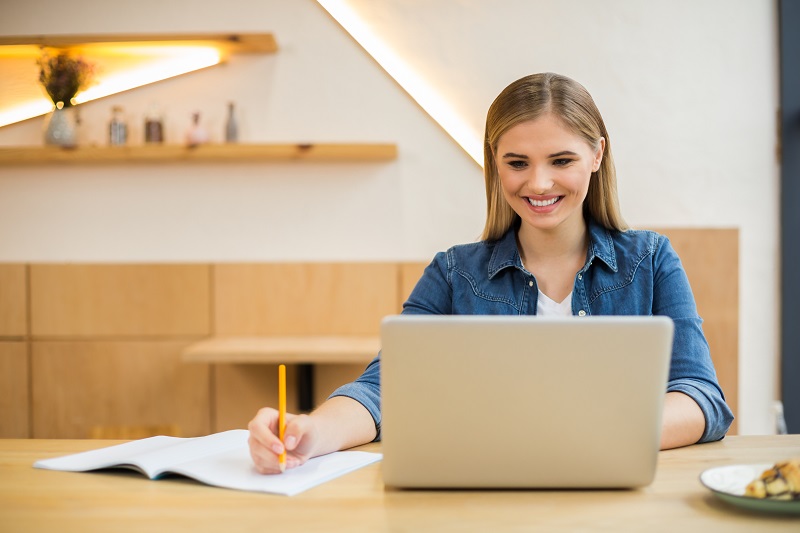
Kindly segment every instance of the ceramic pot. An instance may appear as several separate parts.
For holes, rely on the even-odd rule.
[[[76,129],[77,127],[72,108],[55,108],[50,116],[45,129],[45,144],[50,145],[66,147],[73,147],[76,145],[77,137]]]

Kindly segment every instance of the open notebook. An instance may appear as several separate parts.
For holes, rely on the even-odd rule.
[[[111,468],[126,468],[139,471],[151,479],[157,479],[169,474],[179,474],[213,486],[240,490],[271,493],[291,496],[380,460],[383,455],[376,453],[353,451],[338,452],[311,459],[301,466],[277,475],[262,475],[255,470],[249,453],[248,442],[249,432],[245,430],[232,430],[202,437],[188,438],[157,436],[99,449],[35,462],[33,467],[54,470],[80,472]]]

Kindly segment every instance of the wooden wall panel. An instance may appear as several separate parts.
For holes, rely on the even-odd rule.
[[[7,343],[0,352],[0,418],[1,430],[38,437],[83,438],[94,435],[136,438],[157,430],[187,436],[245,426],[260,406],[276,404],[275,365],[216,365],[212,379],[208,365],[180,363],[178,355],[186,337],[241,335],[377,335],[381,318],[399,311],[428,262],[398,263],[328,263],[185,265],[32,265],[28,284],[25,265],[0,265],[0,335],[25,336],[27,313],[33,318],[32,376],[28,377],[29,362],[25,342]],[[735,412],[738,399],[738,230],[670,229],[661,231],[669,236],[689,275],[723,389]],[[318,404],[334,389],[360,375],[363,364],[351,365],[317,365],[314,394]],[[296,389],[290,387],[289,410],[297,411]],[[26,285],[30,285],[31,312],[25,311]],[[295,367],[289,366],[290,383],[294,383]]]
[[[215,364],[214,372],[215,394],[214,393],[215,411],[214,431],[224,431],[230,429],[246,428],[248,423],[256,414],[259,409],[267,406],[277,408],[278,402],[278,365],[264,364]],[[287,370],[287,412],[297,413],[298,409],[295,365],[288,365]]]
[[[366,368],[367,364],[332,364],[330,365],[318,365],[315,367],[314,390],[314,395],[315,405],[319,405],[325,401],[330,395],[335,390],[342,385],[353,381],[359,377]]]
[[[402,310],[402,304],[406,301],[413,290],[416,284],[422,275],[429,262],[407,262],[400,265],[400,302],[401,306],[400,310]]]
[[[667,237],[680,257],[691,284],[700,316],[704,319],[703,328],[708,342],[720,385],[734,414],[738,414],[739,302],[739,231],[735,229],[706,229],[656,229]],[[738,424],[735,420],[729,435],[738,433]]]
[[[180,359],[180,352],[188,343],[172,341],[141,341],[119,342],[87,341],[34,341],[32,345],[33,438],[87,438],[97,435],[141,436],[150,428],[173,427],[177,436],[198,436],[210,433],[209,366],[204,364],[185,364]]]
[[[300,264],[238,264],[218,265],[214,266],[215,310],[215,335],[377,335],[382,317],[396,312],[399,306],[397,289],[398,267],[393,263],[304,263]]]
[[[32,335],[37,336],[203,336],[210,334],[210,265],[145,264],[141,265],[72,265],[31,265],[31,297]]]
[[[27,327],[26,266],[21,264],[0,264],[0,337],[24,337],[27,333]]]
[[[0,438],[30,438],[29,417],[30,413],[29,398],[29,376],[28,351],[26,342],[0,342]]]
[[[278,365],[262,364],[221,364],[215,366],[214,388],[215,392],[213,397],[215,417],[213,431],[224,431],[229,429],[246,428],[248,423],[261,407],[277,407],[278,398],[277,385]],[[359,377],[365,368],[362,364],[315,365],[314,372],[314,406],[322,404],[336,388]],[[291,413],[298,413],[297,377],[295,365],[287,365],[287,410]]]

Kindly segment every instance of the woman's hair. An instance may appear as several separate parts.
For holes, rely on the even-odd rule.
[[[560,119],[567,128],[584,139],[596,151],[600,137],[605,138],[604,154],[599,169],[592,174],[584,207],[584,214],[591,217],[608,229],[623,231],[628,228],[621,215],[618,203],[615,172],[609,136],[600,113],[591,96],[583,86],[571,79],[554,73],[540,73],[527,76],[514,82],[501,92],[490,107],[487,114],[484,144],[485,163],[484,167],[487,201],[487,218],[482,240],[497,240],[520,219],[505,200],[497,171],[495,153],[500,137],[511,128],[522,122],[533,120],[549,113]]]

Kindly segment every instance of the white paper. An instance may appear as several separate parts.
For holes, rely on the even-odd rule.
[[[276,475],[261,475],[254,469],[247,442],[250,433],[246,430],[232,430],[203,437],[185,438],[158,436],[100,449],[36,462],[33,467],[45,469],[80,472],[116,467],[135,468],[153,479],[168,473],[180,474],[209,485],[232,489],[280,494],[291,496],[357,469],[380,460],[382,454],[354,451],[338,452],[311,459],[301,466]]]

